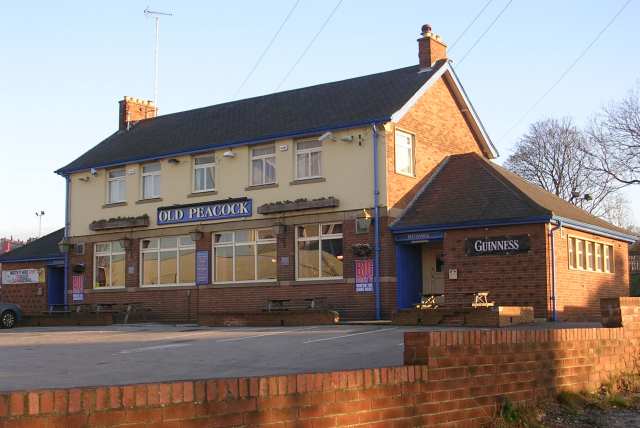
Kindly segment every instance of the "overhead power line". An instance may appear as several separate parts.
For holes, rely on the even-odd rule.
[[[307,53],[314,43],[315,41],[322,32],[334,15],[344,0],[339,0],[331,12],[327,17],[321,26],[292,66],[285,75],[284,77],[276,87],[276,91],[279,90],[295,69]]]
[[[507,3],[494,19],[485,30],[478,38],[457,63],[457,65],[460,65],[479,43],[483,38],[491,29],[499,19],[506,10],[511,4],[514,0],[509,0]]]
[[[238,97],[237,96],[251,77],[267,53],[270,49],[285,25],[299,4],[301,0],[296,0],[277,30],[263,51],[260,55],[250,71],[237,89],[234,94],[234,98]]]
[[[494,0],[488,0],[482,8],[476,15],[473,19],[462,32],[455,40],[448,49],[449,49],[450,52],[455,46],[462,38],[478,19],[487,8],[493,1]]]
[[[616,20],[631,2],[633,0],[627,0],[617,12],[596,35],[591,41],[579,54],[574,60],[561,74],[554,82],[532,105],[501,137],[499,141],[503,140],[547,97],[558,85],[577,64],[595,44],[606,31]]]

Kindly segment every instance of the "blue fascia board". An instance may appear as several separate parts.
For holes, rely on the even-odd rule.
[[[550,216],[537,216],[521,218],[498,220],[481,220],[458,223],[442,224],[418,226],[400,227],[390,227],[391,233],[396,234],[410,232],[422,232],[458,229],[463,229],[493,226],[501,226],[525,224],[548,223],[553,217],[549,215]]]
[[[240,146],[258,144],[279,139],[303,137],[314,134],[333,130],[346,129],[361,126],[388,122],[391,118],[387,116],[379,118],[369,119],[338,125],[313,128],[286,133],[274,134],[265,136],[258,139],[250,139],[224,143],[220,144],[212,144],[191,150],[186,150],[164,153],[160,155],[154,156],[130,158],[115,162],[93,165],[92,167],[69,170],[59,169],[54,172],[62,176],[67,176],[73,173],[90,170],[92,168],[106,168],[119,166],[134,162],[144,162],[157,160],[173,156],[196,154],[218,149],[231,148]]]
[[[568,226],[575,229],[599,235],[632,243],[638,240],[638,236],[630,234],[626,234],[602,227],[589,224],[563,217],[557,216],[553,216],[552,221],[558,224],[562,224],[564,226]]]
[[[0,257],[0,263],[21,263],[25,262],[44,261],[62,261],[64,260],[64,256],[47,256],[43,257],[30,257],[18,259],[4,259]]]

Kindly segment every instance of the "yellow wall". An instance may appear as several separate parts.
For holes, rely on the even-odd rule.
[[[125,206],[103,207],[107,200],[106,170],[100,169],[94,178],[88,172],[71,174],[70,209],[71,236],[82,236],[96,233],[89,230],[89,224],[95,220],[144,215],[149,215],[151,222],[150,227],[155,229],[157,208],[163,206],[221,200],[246,196],[253,200],[253,215],[250,219],[269,218],[257,213],[257,207],[266,203],[303,198],[311,199],[332,196],[340,199],[340,206],[336,210],[352,210],[373,207],[372,135],[371,127],[334,132],[337,142],[323,142],[322,171],[325,182],[290,185],[295,177],[295,148],[292,140],[276,140],[276,170],[278,187],[253,190],[244,189],[249,185],[250,159],[248,146],[234,148],[235,158],[229,159],[222,156],[226,148],[215,152],[216,163],[215,180],[217,194],[188,197],[192,190],[192,156],[177,156],[179,164],[168,164],[168,158],[161,161],[161,201],[149,203],[136,203],[141,197],[141,165],[136,163],[126,165],[127,200]],[[379,134],[380,174],[380,199],[382,206],[386,199],[384,166],[385,141],[384,130]],[[354,136],[354,141],[350,143],[340,141],[340,137]],[[358,133],[363,136],[363,145],[358,145]],[[280,151],[280,145],[288,145],[288,151]],[[79,180],[89,177],[88,181]]]

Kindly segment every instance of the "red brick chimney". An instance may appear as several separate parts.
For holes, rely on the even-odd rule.
[[[147,119],[155,118],[157,114],[157,108],[153,101],[146,100],[125,96],[123,100],[119,101],[119,130],[128,130],[132,124],[134,124],[139,121]]]
[[[419,49],[419,62],[421,70],[431,67],[438,60],[447,58],[447,46],[440,40],[440,36],[432,32],[432,27],[428,24],[422,25],[421,34],[422,37],[418,39]]]

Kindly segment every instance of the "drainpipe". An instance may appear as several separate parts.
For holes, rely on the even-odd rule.
[[[557,230],[562,228],[562,221],[558,221],[557,225],[550,229],[549,233],[551,246],[551,253],[552,275],[552,321],[557,321],[557,307],[556,303],[557,279],[556,265],[555,258],[555,245],[554,232]]]
[[[69,175],[65,176],[66,181],[65,200],[65,214],[64,235],[63,240],[66,242],[69,236],[70,218],[69,202],[71,181]],[[66,251],[64,257],[64,304],[67,305],[68,293],[67,295],[68,285],[69,263],[69,251]]]
[[[380,271],[380,226],[379,203],[379,166],[378,133],[375,122],[372,123],[373,139],[373,167],[374,193],[373,195],[374,205],[374,284],[375,302],[376,320],[381,320]]]

